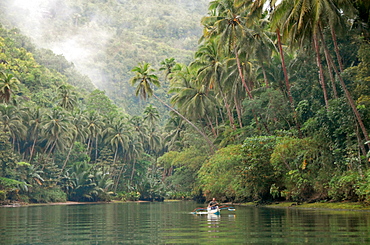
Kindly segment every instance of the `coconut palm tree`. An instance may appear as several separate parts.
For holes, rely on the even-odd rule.
[[[166,147],[170,150],[182,149],[183,147],[183,142],[181,141],[182,137],[182,134],[185,130],[185,126],[183,122],[179,116],[175,114],[171,116],[171,117],[167,122],[165,128],[166,132],[169,134],[165,137]]]
[[[70,139],[68,152],[63,164],[61,171],[62,173],[64,169],[65,169],[74,145],[77,139],[80,139],[82,143],[83,142],[84,142],[87,136],[87,130],[86,124],[87,126],[87,120],[84,113],[82,111],[78,110],[77,111],[72,113],[71,117],[71,121],[70,134],[71,132],[72,136]]]
[[[129,147],[129,141],[132,130],[128,123],[128,122],[125,121],[121,119],[122,120],[117,120],[114,124],[110,125],[109,126],[106,130],[105,142],[110,144],[111,147],[113,152],[114,152],[113,167],[115,167],[118,159],[119,159],[120,155],[123,156]],[[114,187],[114,191],[116,192],[119,182],[125,166],[123,165],[122,165],[118,172],[118,173],[115,179]]]
[[[58,96],[60,100],[60,101],[58,104],[58,105],[67,110],[73,110],[76,105],[77,102],[74,94],[72,94],[71,90],[71,86],[64,85],[60,85],[58,89]]]
[[[323,39],[321,33],[321,26],[328,22],[333,34],[333,29],[334,23],[338,23],[341,18],[343,10],[339,6],[351,6],[350,2],[345,0],[330,1],[324,0],[320,1],[310,0],[298,0],[294,1],[288,0],[284,0],[275,10],[272,17],[275,21],[276,25],[280,27],[284,32],[286,36],[290,38],[291,43],[295,44],[296,40],[302,46],[305,41],[309,40],[313,40],[314,45],[317,57],[316,59],[320,72],[321,85],[325,94],[324,76],[321,67],[320,69],[321,61],[319,55],[319,38]],[[331,57],[326,48],[324,48],[325,55],[328,60],[328,64],[332,67],[339,80],[348,102],[351,107],[364,136],[370,147],[369,136],[364,125],[361,116],[349,91]],[[324,39],[321,44],[325,46]]]
[[[132,72],[135,72],[135,76],[130,79],[130,83],[137,86],[135,92],[136,96],[140,95],[143,99],[147,99],[149,97],[153,96],[164,105],[171,110],[180,116],[184,120],[194,128],[198,133],[202,135],[205,140],[206,140],[210,147],[211,151],[214,151],[214,147],[213,144],[206,134],[203,132],[194,124],[186,118],[180,113],[157,96],[154,93],[152,86],[152,84],[156,86],[161,86],[157,76],[154,73],[155,70],[151,68],[149,63],[143,62],[137,66],[132,69]]]
[[[22,120],[22,112],[16,107],[12,105],[2,104],[0,104],[0,120],[2,124],[2,131],[9,134],[10,137],[12,141],[13,147],[15,149],[17,141],[18,141],[25,136],[27,129]]]
[[[206,86],[202,84],[198,84],[193,80],[188,87],[183,87],[178,83],[174,83],[175,88],[171,88],[170,92],[176,92],[176,95],[171,98],[171,102],[179,107],[182,113],[192,120],[200,122],[205,119],[207,123],[212,129],[213,125],[211,118],[215,118],[217,115],[217,107],[218,103],[214,96],[214,91],[209,91]]]
[[[144,111],[144,121],[147,121],[150,127],[154,128],[155,127],[155,123],[159,120],[160,117],[157,108],[151,104],[147,106]]]
[[[212,39],[200,45],[195,55],[195,61],[190,65],[196,68],[198,72],[197,77],[197,81],[204,85],[209,89],[214,89],[215,93],[220,94],[224,103],[231,127],[235,129],[234,119],[232,113],[229,103],[226,96],[222,82],[222,78],[224,77],[225,69],[225,59],[222,59],[217,51],[217,44],[215,40]]]
[[[20,83],[20,82],[13,74],[3,73],[5,72],[0,72],[0,101],[2,102],[9,103],[11,95],[15,92],[19,90],[18,86]]]
[[[147,138],[148,126],[144,121],[142,117],[138,116],[133,116],[129,121],[130,124],[134,129],[139,138],[141,143],[144,144],[147,142]]]
[[[93,143],[95,142],[96,152],[97,150],[97,144],[99,136],[100,135],[102,134],[105,124],[102,117],[95,111],[89,111],[86,118],[87,123],[86,127],[87,133],[87,152],[90,156],[91,155],[91,151],[93,147]]]
[[[32,144],[30,152],[29,161],[31,164],[33,156],[35,152],[35,147],[41,133],[42,129],[43,121],[42,122],[43,118],[44,110],[39,107],[35,107],[37,108],[31,108],[30,113],[29,111],[28,130],[28,138],[32,140]]]
[[[48,156],[57,148],[64,151],[68,138],[72,136],[70,129],[70,119],[63,109],[59,107],[56,108],[53,108],[50,112],[45,115],[45,119],[43,119],[43,126],[42,126],[44,137],[46,138],[47,142],[45,146],[44,152],[47,153],[48,151]]]
[[[220,36],[219,43],[219,52],[224,52],[227,54],[233,53],[236,60],[239,76],[249,98],[253,100],[253,96],[251,92],[251,88],[247,84],[245,80],[245,76],[243,72],[242,62],[240,60],[240,41],[244,38],[246,34],[245,29],[247,19],[245,9],[239,7],[235,4],[233,0],[215,0],[210,3],[209,8],[210,16],[204,17],[202,20],[202,24],[205,26],[202,39],[208,39],[216,36]]]
[[[173,67],[176,65],[176,62],[174,58],[172,57],[170,58],[168,58],[162,61],[161,61],[160,65],[162,66],[158,69],[161,71],[164,71],[165,75],[165,79],[166,81],[168,77],[172,72]]]

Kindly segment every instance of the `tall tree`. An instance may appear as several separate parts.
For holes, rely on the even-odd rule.
[[[143,62],[131,70],[135,72],[135,76],[130,79],[130,83],[137,86],[135,92],[136,96],[140,95],[143,99],[147,99],[149,97],[153,96],[168,108],[173,111],[177,114],[190,125],[199,133],[200,133],[210,146],[211,151],[214,151],[214,147],[213,144],[206,134],[203,132],[194,124],[175,109],[166,103],[164,101],[154,94],[154,92],[152,88],[152,84],[159,87],[160,83],[157,76],[154,73],[155,70],[151,68],[149,63]]]
[[[20,83],[20,81],[12,74],[7,73],[3,72],[0,72],[0,101],[2,102],[9,103],[11,95],[19,89],[18,86]]]
[[[44,151],[49,156],[55,149],[57,146],[60,150],[64,150],[66,145],[67,139],[72,136],[69,129],[70,127],[70,120],[68,116],[65,112],[61,107],[53,108],[53,109],[45,115],[45,119],[43,121],[43,133],[47,141]]]
[[[151,104],[147,106],[144,111],[144,121],[147,121],[149,125],[149,127],[154,128],[156,123],[160,118],[159,112],[158,112],[157,108]]]
[[[161,68],[160,66],[159,70],[164,72],[165,74],[165,79],[166,81],[168,77],[172,72],[173,67],[177,64],[176,63],[175,58],[171,57],[172,58],[168,58],[160,62]]]
[[[235,125],[233,116],[232,111],[230,107],[230,103],[228,102],[227,97],[225,93],[222,79],[224,78],[225,70],[225,65],[224,61],[220,56],[220,55],[217,51],[217,44],[215,40],[211,39],[211,40],[201,44],[195,54],[195,61],[190,65],[194,67],[198,70],[197,81],[206,86],[210,90],[214,90],[216,94],[220,94],[224,103],[230,124],[230,125],[235,130]]]
[[[114,153],[114,158],[113,162],[114,168],[119,169],[118,172],[115,177],[114,186],[114,191],[116,192],[122,175],[125,167],[125,164],[121,164],[123,165],[119,167],[116,167],[117,160],[118,160],[120,156],[123,156],[129,147],[129,141],[131,133],[131,129],[129,126],[128,122],[127,122],[122,119],[117,119],[114,124],[109,125],[107,129],[106,130],[106,135],[105,142],[110,144],[111,148]]]
[[[247,20],[244,9],[240,9],[235,5],[233,0],[216,0],[211,2],[209,6],[209,10],[210,16],[205,17],[202,19],[202,23],[204,26],[203,38],[208,39],[216,36],[220,36],[219,45],[219,52],[233,53],[237,63],[238,72],[243,85],[249,98],[253,100],[253,96],[251,92],[251,88],[247,85],[243,71],[242,63],[239,56],[240,52],[240,42],[246,34],[244,30],[246,20]]]

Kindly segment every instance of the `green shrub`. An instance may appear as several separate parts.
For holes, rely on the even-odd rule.
[[[367,171],[358,184],[358,189],[357,187],[356,192],[359,197],[360,201],[362,201],[368,204],[370,204],[370,170],[367,170]]]
[[[29,196],[30,197],[30,201],[36,203],[43,203],[62,202],[66,202],[67,198],[67,195],[61,190],[57,188],[48,188],[38,187],[33,189]]]
[[[329,183],[329,189],[328,194],[331,199],[335,201],[349,200],[353,201],[357,201],[359,198],[359,193],[358,188],[361,181],[361,177],[359,173],[357,172],[352,171],[348,171],[341,174],[334,175],[330,182]]]

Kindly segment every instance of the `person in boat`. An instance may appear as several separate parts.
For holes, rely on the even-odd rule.
[[[216,198],[213,198],[208,205],[208,208],[215,209],[216,209],[218,205],[218,201],[217,203]]]

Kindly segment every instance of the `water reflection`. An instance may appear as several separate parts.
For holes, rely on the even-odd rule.
[[[210,243],[223,244],[328,244],[370,244],[370,213],[366,212],[325,211],[290,209],[278,209],[254,207],[236,207],[235,211],[222,211],[220,215],[196,215],[188,213],[198,205],[192,202],[172,202],[170,203],[132,203],[88,205],[23,207],[19,208],[0,208],[0,244],[135,244],[139,243],[162,244],[186,243],[191,244],[206,244]]]

